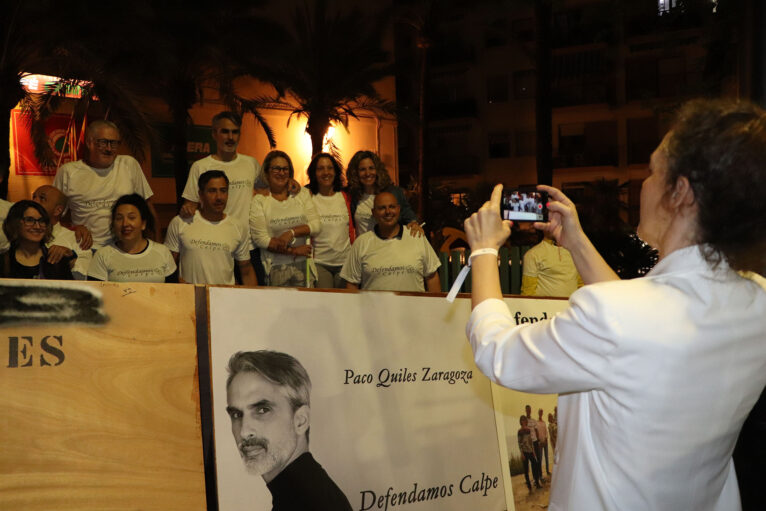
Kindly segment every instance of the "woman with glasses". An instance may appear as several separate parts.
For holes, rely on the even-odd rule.
[[[3,225],[3,230],[10,244],[10,249],[2,258],[2,276],[8,278],[72,280],[71,268],[76,258],[74,251],[71,257],[61,258],[56,264],[50,263],[46,244],[51,238],[52,227],[46,210],[39,204],[30,200],[22,200],[11,206]]]
[[[88,280],[127,282],[177,282],[176,264],[170,251],[165,245],[157,243],[149,239],[154,232],[154,219],[145,200],[139,194],[131,194],[120,197],[113,206],[111,216],[111,227],[113,235],[113,242],[102,247],[95,254],[88,270]]]
[[[378,155],[371,151],[362,150],[355,153],[349,162],[347,170],[348,190],[351,197],[351,208],[357,236],[373,229],[375,222],[372,211],[375,195],[383,191],[391,193],[396,197],[401,209],[400,219],[403,224],[409,227],[411,234],[421,233],[422,236],[423,231],[414,212],[405,197],[403,190],[392,182],[387,170]]]
[[[288,190],[289,183],[294,174],[293,165],[288,155],[281,151],[271,151],[265,158],[262,166],[269,188],[265,195],[257,194],[252,199],[250,213],[250,232],[254,243],[263,250],[263,260],[268,285],[286,287],[312,287],[316,277],[316,268],[311,257],[312,250],[309,240],[310,236],[318,234],[321,229],[321,222],[308,190],[303,188],[294,196],[290,196]]]
[[[307,169],[309,180],[308,188],[312,194],[312,199],[320,217],[322,228],[320,233],[312,237],[312,243],[314,247],[314,257],[318,273],[317,288],[345,288],[345,283],[339,274],[355,237],[355,232],[351,214],[350,196],[342,188],[342,168],[335,158],[327,153],[319,153],[312,160]]]

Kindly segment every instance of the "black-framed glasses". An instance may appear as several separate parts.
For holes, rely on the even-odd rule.
[[[21,222],[27,227],[32,227],[36,224],[43,228],[48,226],[48,220],[42,217],[38,218],[33,217],[29,216],[21,217]]]
[[[96,139],[95,142],[99,149],[107,149],[105,148],[116,149],[121,144],[121,140],[117,139]]]
[[[290,170],[288,166],[278,167],[280,166],[272,166],[269,168],[270,172],[281,173],[288,173],[289,171]]]

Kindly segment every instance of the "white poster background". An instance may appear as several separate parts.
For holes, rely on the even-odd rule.
[[[476,368],[464,333],[471,301],[459,298],[453,305],[438,297],[400,296],[389,293],[341,293],[301,291],[292,289],[245,289],[212,287],[209,294],[213,401],[219,510],[271,510],[270,494],[261,478],[247,475],[232,437],[226,406],[226,364],[234,351],[268,349],[289,353],[304,365],[312,381],[310,451],[348,498],[354,511],[393,509],[384,502],[379,506],[378,498],[392,488],[392,494],[439,486],[450,490],[452,496],[393,507],[420,510],[506,510],[506,499],[501,459],[489,381]],[[424,366],[433,371],[471,371],[471,379],[466,382],[424,381]],[[415,373],[414,381],[382,387],[375,386],[387,369],[392,374]],[[372,384],[346,384],[347,370],[373,376]],[[493,484],[488,490],[470,491],[487,477]]]
[[[553,413],[557,400],[557,394],[531,394],[511,390],[492,383],[493,402],[498,416],[498,437],[502,439],[500,447],[506,449],[506,459],[521,458],[521,453],[518,447],[517,433],[520,427],[520,416],[524,414],[526,405],[530,405],[532,418],[537,420],[539,408],[544,410],[543,421],[548,425],[548,413]],[[566,308],[568,304],[568,300],[554,299],[507,298],[503,300],[508,306],[512,317],[517,324],[522,324],[549,319]],[[529,492],[525,486],[524,473],[510,477],[512,481],[506,481],[506,485],[513,495],[514,503],[509,503],[509,510],[515,507],[516,511],[525,511],[529,509],[541,509],[547,508],[550,485],[544,485],[543,489]],[[554,451],[549,438],[548,447],[548,465],[553,473],[554,465]],[[542,465],[542,475],[550,480],[546,473],[546,466],[543,454]],[[534,484],[531,466],[529,470],[530,481]]]

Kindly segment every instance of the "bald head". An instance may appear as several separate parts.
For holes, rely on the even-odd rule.
[[[54,187],[49,185],[44,185],[39,187],[33,192],[32,199],[43,207],[48,214],[51,220],[51,224],[54,225],[58,222],[66,207],[67,202],[67,198],[61,191]]]
[[[386,192],[381,192],[375,196],[373,208],[373,215],[379,227],[385,229],[395,229],[398,225],[400,214],[400,206],[397,199],[392,193]]]

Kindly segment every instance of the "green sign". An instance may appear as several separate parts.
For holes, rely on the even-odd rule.
[[[158,150],[152,153],[152,177],[174,177],[173,166],[173,153],[172,134],[173,126],[169,124],[156,124],[154,126],[158,134]],[[216,151],[216,147],[211,135],[211,126],[202,126],[195,125],[187,127],[187,140],[186,157],[188,167],[194,162]]]

